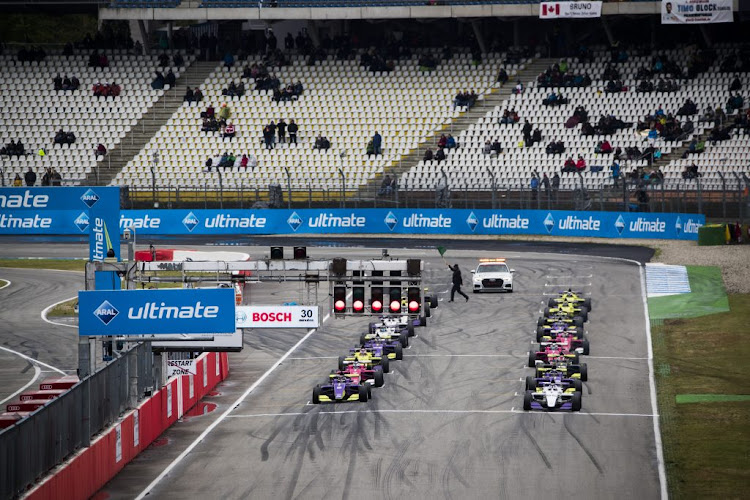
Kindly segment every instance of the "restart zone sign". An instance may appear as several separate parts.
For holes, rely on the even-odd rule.
[[[429,234],[456,235],[474,234],[491,235],[537,235],[580,236],[610,238],[682,239],[697,240],[698,228],[705,223],[705,216],[696,214],[583,211],[432,209],[421,210],[407,209],[344,209],[322,210],[311,209],[283,210],[137,210],[123,211],[121,215],[121,229],[128,226],[138,227],[139,235],[188,235],[287,234]]]
[[[235,300],[234,289],[212,289],[138,290],[121,290],[79,291],[79,335],[84,336],[141,335],[146,334],[186,334],[235,333]]]
[[[238,306],[236,309],[236,328],[315,328],[319,327],[319,306]]]

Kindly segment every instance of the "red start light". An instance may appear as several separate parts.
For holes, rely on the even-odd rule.
[[[415,312],[419,310],[419,303],[416,301],[410,301],[408,305],[409,311],[411,312]]]
[[[334,303],[334,309],[337,311],[344,311],[345,307],[345,302],[341,300],[339,300]]]
[[[400,301],[396,300],[392,300],[390,304],[390,309],[393,313],[394,312],[400,311],[401,307],[401,305]]]
[[[372,309],[373,311],[378,312],[382,310],[383,305],[381,301],[376,300],[372,302]]]
[[[364,303],[360,300],[355,300],[353,303],[353,310],[355,311],[359,311],[363,310],[364,306]]]

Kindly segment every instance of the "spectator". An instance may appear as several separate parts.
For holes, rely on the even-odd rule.
[[[575,166],[577,172],[581,172],[585,170],[586,168],[586,163],[584,159],[583,159],[581,155],[579,155]]]
[[[378,155],[382,154],[382,137],[377,130],[372,138],[373,146],[373,154],[377,156]]]
[[[159,56],[159,66],[161,67],[165,67],[169,66],[169,56],[164,52],[162,52]]]
[[[483,148],[483,153],[484,155],[488,155],[492,153],[492,146],[489,140],[486,140],[485,144]]]
[[[454,137],[450,134],[449,134],[447,138],[446,144],[445,147],[447,149],[452,149],[456,148],[456,142]]]
[[[519,79],[518,81],[512,92],[514,94],[522,94],[524,90],[524,87],[521,81]]]
[[[447,144],[447,138],[445,134],[441,134],[441,136],[438,141],[437,143],[437,147],[440,148],[445,148]]]
[[[314,149],[326,150],[330,149],[331,144],[329,140],[324,136],[319,134],[316,140],[314,145]]]
[[[236,133],[234,125],[230,122],[229,122],[224,129],[223,137],[231,139],[234,138]]]
[[[536,201],[538,197],[539,185],[539,180],[538,175],[534,171],[530,180],[530,184],[532,199],[532,201]]]
[[[298,126],[295,122],[294,119],[291,119],[289,124],[287,128],[289,135],[290,144],[292,143],[297,144],[297,138]]]
[[[23,181],[19,173],[16,173],[13,182],[13,186],[16,187],[22,187],[23,185]]]
[[[103,156],[107,155],[107,150],[105,146],[103,144],[99,143],[97,147],[95,148],[94,152],[96,157]]]
[[[157,90],[163,89],[165,84],[165,79],[162,73],[157,71],[156,73],[155,71],[155,77],[151,84],[152,89]]]
[[[241,159],[240,162],[238,169],[239,171],[239,168],[243,168],[246,170],[248,166],[249,160],[247,154],[243,154]]]
[[[608,140],[605,139],[604,141],[599,141],[599,142],[595,148],[595,153],[600,154],[611,154],[612,152],[612,147]]]
[[[546,199],[550,199],[550,180],[547,175],[548,174],[544,173],[541,182],[543,189],[544,187]]]
[[[54,140],[54,144],[67,144],[69,145],[75,143],[76,137],[72,132],[66,132],[61,129],[55,134]]]
[[[503,85],[508,82],[509,77],[504,67],[499,70],[497,81],[499,82]]]
[[[225,125],[232,114],[231,108],[226,105],[228,104],[224,103],[221,106],[219,113],[219,119],[218,121],[220,125]]]
[[[51,185],[51,173],[49,167],[45,167],[45,171],[42,177],[41,182],[41,186],[45,186],[46,187]]]
[[[698,170],[698,166],[693,162],[690,166],[686,166],[682,174],[682,179],[694,179],[703,176]]]
[[[727,102],[726,108],[728,114],[732,114],[736,110],[742,109],[744,105],[744,99],[740,94],[735,94],[730,96]]]
[[[424,162],[431,161],[433,160],[433,154],[432,150],[428,148],[429,149],[426,149],[423,159]]]
[[[209,119],[214,118],[214,115],[215,111],[213,106],[209,105],[206,109],[206,111],[202,112],[200,115],[201,118],[205,118]]]
[[[525,143],[529,143],[531,140],[531,135],[533,127],[529,121],[527,119],[522,129],[523,137]]]
[[[619,162],[615,160],[610,166],[610,170],[612,171],[613,186],[616,187],[618,186],[619,178],[620,178],[621,168]]]
[[[565,152],[565,147],[563,141],[556,141],[554,140],[548,144],[545,149],[546,154],[561,154]],[[572,162],[572,158],[568,158],[571,160]]]
[[[213,163],[213,159],[210,157],[206,159],[205,165],[207,173],[212,171]]]
[[[51,186],[61,186],[63,181],[61,175],[56,169],[52,168],[51,169]]]
[[[687,98],[683,105],[680,108],[677,113],[677,116],[691,116],[697,113],[697,105],[689,98]]]
[[[223,59],[224,65],[226,68],[231,69],[234,65],[234,55],[229,52],[227,52],[224,57]]]
[[[573,159],[570,155],[563,165],[562,172],[575,172],[576,170],[576,163]]]
[[[274,132],[270,125],[266,125],[263,130],[264,141],[266,149],[273,149]]]
[[[283,118],[281,118],[277,124],[278,140],[279,143],[285,143],[285,139],[287,127],[287,125]]]
[[[56,77],[53,80],[54,91],[59,91],[63,90],[63,80],[59,73],[58,73]]]
[[[391,195],[394,189],[395,180],[393,179],[387,174],[384,178],[382,182],[381,187],[378,192],[379,195]]]
[[[184,57],[183,59],[182,55],[178,52],[173,55],[173,64],[174,66],[179,68],[179,67],[183,66],[184,62]]]
[[[556,171],[552,178],[552,189],[553,197],[556,201],[557,200],[557,196],[560,185],[560,178],[557,172]]]
[[[439,148],[434,158],[437,163],[439,163],[444,160],[445,160],[446,157],[443,148]]]
[[[542,133],[540,129],[536,128],[533,133],[531,139],[531,141],[529,141],[529,146],[532,146],[533,144],[541,142],[542,138]]]
[[[642,80],[638,85],[636,88],[636,92],[641,93],[649,93],[654,91],[654,86],[652,82],[648,80]]]
[[[498,139],[496,139],[493,143],[491,148],[493,152],[497,155],[498,155],[502,152],[502,148],[500,143]]]
[[[202,92],[199,87],[196,87],[193,93],[193,101],[196,102],[201,102],[203,98],[203,96]]]
[[[194,102],[194,92],[189,86],[186,88],[186,92],[183,99],[184,102]]]
[[[732,82],[731,83],[729,88],[730,92],[733,92],[738,91],[742,89],[742,83],[740,79],[738,74],[736,74]]]
[[[169,88],[174,87],[176,81],[176,77],[172,70],[171,71],[171,67],[165,78],[167,84],[171,87]]]
[[[34,186],[36,182],[37,178],[37,176],[33,170],[32,167],[28,167],[28,171],[25,174],[24,178],[26,186]]]

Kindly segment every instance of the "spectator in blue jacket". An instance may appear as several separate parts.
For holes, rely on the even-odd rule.
[[[378,155],[382,154],[382,149],[381,151],[382,143],[382,137],[377,130],[372,138],[372,142],[373,150],[374,155]]]

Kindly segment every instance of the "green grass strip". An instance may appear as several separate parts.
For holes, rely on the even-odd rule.
[[[711,266],[686,266],[691,289],[691,293],[648,298],[649,315],[652,320],[679,318],[689,318],[729,311],[729,305],[722,277],[720,268]]]
[[[718,394],[678,394],[675,398],[677,404],[697,403],[714,402],[727,402],[750,401],[750,395],[740,395]]]

